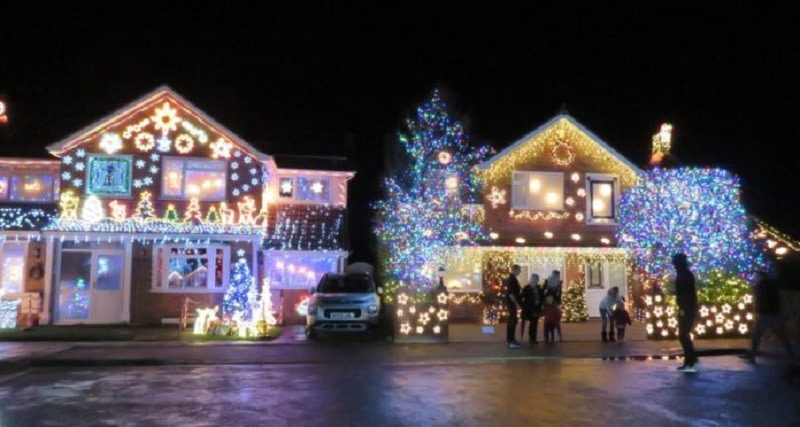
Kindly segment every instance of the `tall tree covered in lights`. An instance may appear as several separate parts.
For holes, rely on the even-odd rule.
[[[646,173],[634,187],[621,195],[619,225],[617,232],[620,246],[629,250],[633,255],[638,265],[650,276],[657,279],[663,279],[672,273],[671,258],[673,254],[681,252],[687,255],[695,272],[703,282],[714,271],[722,271],[749,278],[757,269],[765,267],[765,261],[751,237],[748,218],[740,200],[740,186],[738,178],[725,170],[693,168],[684,167],[675,169],[654,169]]]
[[[383,183],[385,198],[377,203],[378,219],[376,233],[382,248],[383,265],[390,278],[420,286],[435,286],[434,270],[443,263],[449,248],[483,237],[482,225],[464,204],[475,200],[479,193],[479,184],[470,169],[491,154],[489,146],[471,147],[461,124],[450,116],[438,90],[434,90],[427,101],[418,107],[415,114],[407,119],[397,138],[402,150],[402,160],[398,162],[397,172]]]
[[[237,312],[242,312],[242,319],[247,320],[251,320],[252,313],[251,306],[254,300],[254,279],[250,272],[249,266],[244,258],[241,258],[233,265],[229,286],[223,299],[222,306],[223,315],[232,316]]]

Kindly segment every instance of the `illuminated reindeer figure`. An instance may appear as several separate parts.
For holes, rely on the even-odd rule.
[[[197,335],[202,335],[207,334],[212,325],[219,319],[216,314],[218,310],[218,305],[213,308],[198,308],[197,311],[198,315],[194,323],[193,333]]]

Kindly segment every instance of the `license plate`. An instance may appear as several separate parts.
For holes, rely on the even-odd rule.
[[[350,319],[354,318],[354,314],[351,312],[331,312],[330,314],[330,318],[335,319]]]

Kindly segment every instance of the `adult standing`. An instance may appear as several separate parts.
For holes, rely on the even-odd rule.
[[[755,358],[757,354],[761,339],[764,333],[771,330],[783,344],[787,356],[790,360],[794,360],[794,353],[782,320],[780,317],[780,299],[779,292],[775,284],[769,277],[767,271],[759,271],[756,276],[756,283],[753,288],[754,301],[756,316],[755,329],[751,339],[751,348],[749,353],[743,356],[749,363],[755,363]]]
[[[562,288],[562,283],[559,270],[553,270],[550,276],[546,280],[544,296],[552,296],[555,304],[560,305],[561,304]]]
[[[695,286],[695,278],[689,267],[687,256],[681,252],[672,256],[672,263],[676,271],[675,286],[675,292],[678,308],[678,337],[684,352],[684,363],[677,371],[692,373],[697,371],[694,365],[698,360],[690,334],[695,322],[697,301]]]
[[[619,288],[615,286],[610,289],[600,303],[599,308],[602,321],[601,326],[601,338],[602,342],[615,341],[614,322],[613,312],[616,306],[622,305],[622,300],[619,294]]]
[[[526,321],[530,321],[529,332],[529,341],[534,344],[538,342],[537,338],[538,332],[538,321],[541,314],[541,308],[542,302],[541,293],[539,285],[539,275],[534,273],[530,277],[528,284],[522,288],[521,296],[522,308],[522,318],[520,330],[521,341],[524,341],[524,336]]]
[[[517,349],[523,346],[515,340],[515,335],[518,318],[518,311],[521,307],[521,288],[519,283],[517,277],[521,272],[521,267],[515,263],[512,267],[509,277],[506,280],[506,303],[508,312],[507,335],[506,340],[508,348]]]

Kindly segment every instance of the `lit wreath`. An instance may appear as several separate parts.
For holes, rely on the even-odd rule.
[[[194,142],[192,138],[185,134],[180,134],[176,139],[174,143],[176,150],[180,153],[184,154],[188,153],[192,150]]]
[[[564,141],[560,141],[553,145],[551,152],[551,156],[552,160],[556,165],[565,166],[569,165],[574,161],[575,157],[575,152],[571,145]]]
[[[143,152],[147,152],[151,150],[155,147],[155,141],[153,135],[149,133],[144,132],[139,134],[135,137],[134,141],[136,148]]]

